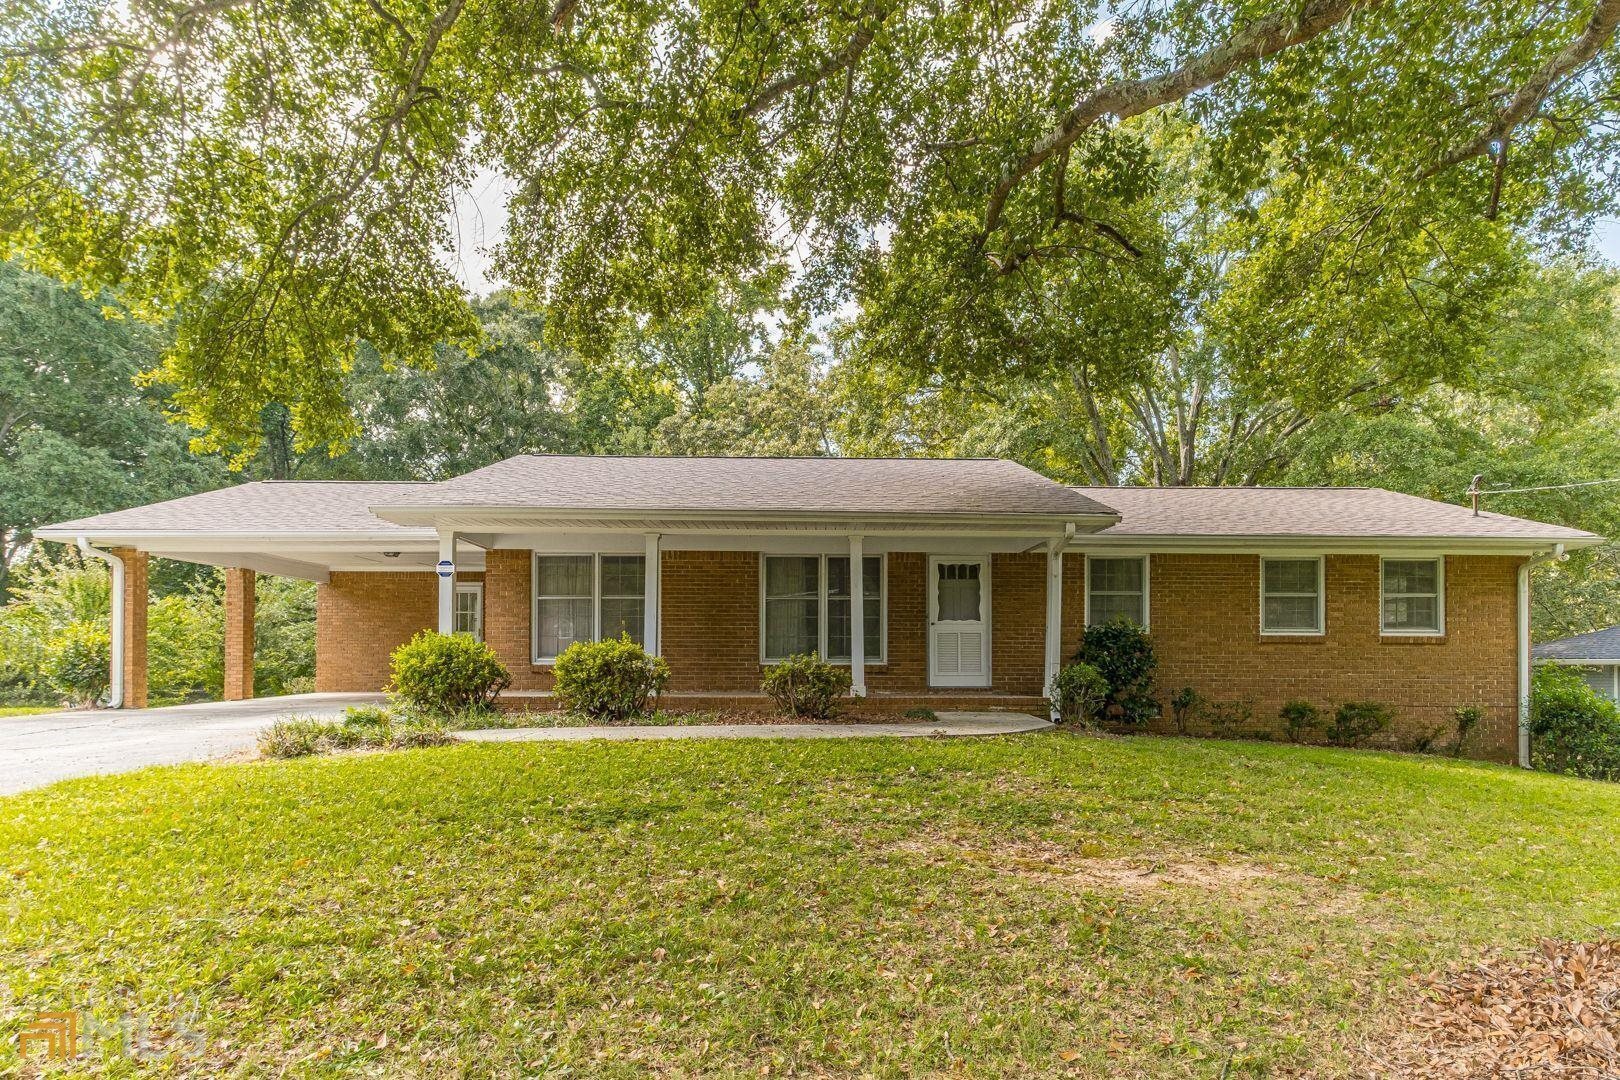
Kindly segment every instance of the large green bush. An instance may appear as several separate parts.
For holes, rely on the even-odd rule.
[[[422,631],[392,653],[392,691],[408,704],[437,713],[448,713],[492,706],[497,695],[510,684],[510,675],[487,644],[465,634],[443,634],[432,631]]]
[[[1141,723],[1156,714],[1157,706],[1152,696],[1153,683],[1157,662],[1150,637],[1145,629],[1125,618],[1089,627],[1085,630],[1080,648],[1073,659],[1094,667],[1106,681],[1109,689],[1103,716],[1110,721],[1131,724]]]
[[[838,714],[852,686],[852,676],[849,668],[824,662],[816,653],[794,655],[770,666],[764,676],[762,688],[782,712],[799,717],[813,719],[830,719]]]
[[[644,648],[626,636],[593,642],[575,641],[560,654],[554,664],[554,691],[564,708],[604,722],[615,722],[646,715],[651,709],[653,700],[666,686],[670,677],[669,664],[661,657],[650,655]]]
[[[1072,663],[1062,667],[1055,675],[1048,689],[1048,699],[1062,722],[1088,725],[1096,722],[1108,698],[1109,688],[1108,682],[1094,666],[1084,663]]]
[[[1531,708],[1532,764],[1539,769],[1594,779],[1620,780],[1620,707],[1594,692],[1575,670],[1553,665],[1538,666],[1532,681]]]
[[[104,625],[87,622],[73,622],[64,627],[53,636],[49,645],[46,671],[51,682],[67,702],[74,705],[94,705],[108,692],[110,677],[110,633]]]
[[[1336,746],[1359,747],[1373,736],[1385,731],[1392,725],[1393,716],[1388,706],[1376,701],[1350,701],[1341,704],[1335,711],[1332,722],[1327,729],[1328,742]]]

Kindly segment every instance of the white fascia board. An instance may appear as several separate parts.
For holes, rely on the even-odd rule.
[[[1068,550],[1093,552],[1218,554],[1295,553],[1302,555],[1341,554],[1450,554],[1540,555],[1561,545],[1565,548],[1586,547],[1605,542],[1600,537],[1585,539],[1481,537],[1392,537],[1142,535],[1119,536],[1094,535],[1077,538],[1068,545]]]

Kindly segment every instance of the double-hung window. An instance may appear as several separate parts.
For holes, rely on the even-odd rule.
[[[1112,557],[1091,556],[1086,560],[1086,625],[1099,625],[1123,619],[1145,628],[1148,624],[1148,565],[1146,556]]]
[[[1261,633],[1266,634],[1297,634],[1310,635],[1323,633],[1323,560],[1319,558],[1261,558]]]
[[[1381,561],[1381,631],[1387,635],[1439,635],[1444,633],[1444,562],[1442,558],[1386,558]]]
[[[762,570],[762,651],[765,662],[779,661],[793,655],[815,652],[831,662],[849,662],[852,656],[853,598],[849,556],[827,555],[785,556],[765,555]],[[863,560],[863,656],[868,663],[885,663],[884,604],[885,578],[883,556],[865,556]]]
[[[551,662],[574,641],[590,641],[628,634],[633,641],[643,643],[645,600],[645,559],[643,555],[536,554],[534,565],[534,657],[537,662]]]

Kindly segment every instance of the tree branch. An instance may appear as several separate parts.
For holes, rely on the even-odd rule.
[[[1307,0],[1297,8],[1260,18],[1219,45],[1191,59],[1175,70],[1153,77],[1120,81],[1104,87],[1075,105],[1017,161],[1004,169],[988,200],[982,236],[987,238],[999,225],[1007,199],[1022,180],[1056,154],[1070,146],[1099,121],[1108,116],[1124,119],[1187,97],[1220,81],[1238,68],[1319,36],[1357,11],[1380,6],[1385,0]]]
[[[793,73],[767,85],[736,113],[738,118],[752,118],[770,110],[783,98],[797,89],[815,85],[848,68],[852,68],[872,43],[878,30],[891,12],[887,9],[868,5],[865,20],[842,49],[824,59],[819,65],[807,71]]]

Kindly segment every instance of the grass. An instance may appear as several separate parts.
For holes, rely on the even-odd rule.
[[[46,713],[60,710],[61,706],[51,706],[38,705],[34,706],[0,706],[0,718],[15,717]]]
[[[456,745],[449,748],[229,766],[189,766],[68,782],[0,802],[0,1075],[15,1067],[15,1032],[34,1012],[90,1004],[100,1025],[145,1025],[158,1068],[196,1075],[579,1076],[1192,1076],[1347,1073],[1407,1007],[1411,974],[1466,962],[1487,946],[1524,946],[1544,935],[1586,937],[1620,920],[1620,787],[1449,760],[1259,744],[1053,734],[994,739]],[[135,1072],[107,1040],[106,1074]]]

